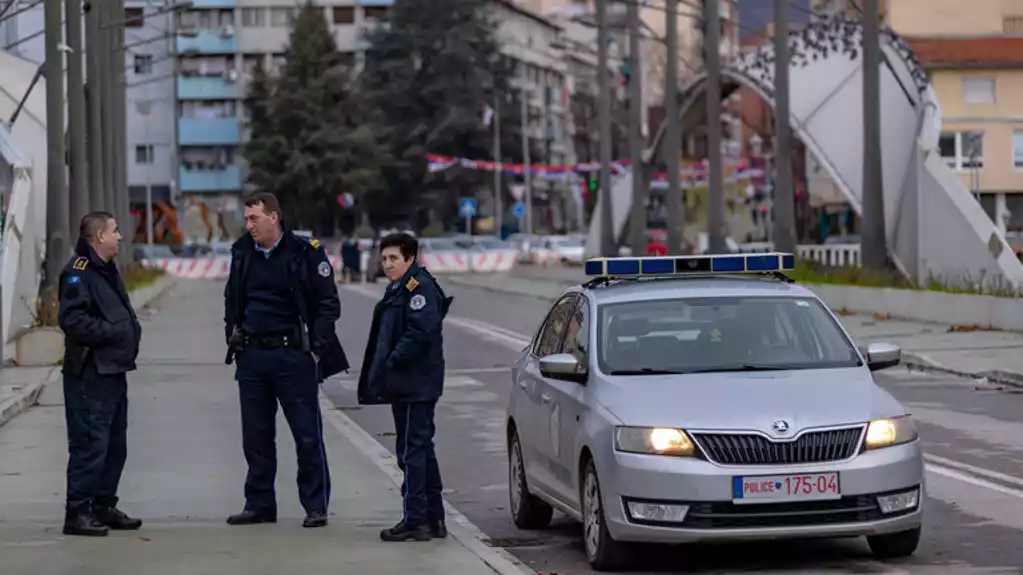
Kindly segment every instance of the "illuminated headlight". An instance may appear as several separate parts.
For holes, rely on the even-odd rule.
[[[907,415],[901,417],[871,421],[866,433],[865,444],[867,449],[875,449],[907,443],[917,439],[917,432],[911,416]]]
[[[915,488],[913,490],[904,492],[877,497],[878,504],[883,514],[889,514],[914,509],[917,507],[919,500],[919,489]]]
[[[632,501],[627,504],[630,519],[641,522],[672,523],[682,523],[686,516],[689,507],[685,505],[662,504],[654,503],[638,502]]]
[[[695,452],[694,445],[685,432],[677,429],[665,428],[617,427],[615,431],[615,450],[622,452],[661,455],[681,457],[692,457]]]

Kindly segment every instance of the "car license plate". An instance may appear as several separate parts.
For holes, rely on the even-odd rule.
[[[825,500],[841,498],[838,472],[825,473],[779,475],[763,476],[733,476],[733,503],[762,503]]]

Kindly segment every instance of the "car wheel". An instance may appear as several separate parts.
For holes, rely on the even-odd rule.
[[[616,541],[611,537],[607,527],[600,487],[594,463],[592,460],[587,463],[581,492],[582,506],[584,545],[588,561],[593,568],[599,571],[605,571],[617,569],[624,565],[628,558],[628,547],[623,543]]]
[[[905,531],[882,535],[868,536],[867,541],[871,550],[876,557],[883,559],[898,558],[910,556],[916,551],[919,543],[921,532],[921,527],[916,528]]]
[[[513,432],[509,447],[509,488],[510,506],[514,522],[520,529],[540,529],[548,526],[551,521],[553,513],[552,506],[529,493],[520,443],[517,432]]]

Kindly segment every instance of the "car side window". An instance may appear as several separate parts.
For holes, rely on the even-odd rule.
[[[543,357],[555,353],[560,346],[565,329],[569,319],[576,299],[574,294],[563,298],[556,303],[551,310],[539,335],[534,351],[536,356]]]
[[[587,372],[589,340],[588,303],[584,297],[579,297],[567,323],[567,327],[561,348],[557,353],[567,353],[573,355],[579,363],[579,373]]]

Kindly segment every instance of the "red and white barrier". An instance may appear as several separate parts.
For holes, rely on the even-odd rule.
[[[561,262],[559,255],[552,250],[544,249],[536,249],[530,251],[530,261],[533,265],[544,266],[550,266],[560,264]]]
[[[475,252],[471,253],[471,270],[474,272],[489,273],[498,272],[507,272],[514,268],[517,263],[519,253],[515,250],[494,250],[496,251]]]
[[[471,259],[469,252],[454,251],[450,252],[439,252],[422,254],[419,259],[421,265],[431,272],[440,274],[447,273],[466,273],[470,271]]]

